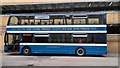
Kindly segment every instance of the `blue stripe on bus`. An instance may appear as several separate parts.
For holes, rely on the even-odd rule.
[[[67,46],[59,45],[57,46],[53,45],[55,46],[51,45],[53,46],[47,45],[46,46],[42,45],[38,46],[34,45],[27,45],[25,46],[29,46],[31,48],[31,52],[34,53],[41,53],[54,54],[75,54],[76,49],[82,47],[80,48],[84,48],[86,52],[86,55],[100,55],[108,53],[107,52],[107,46]],[[22,53],[22,49],[25,45],[20,45],[20,53]]]
[[[98,31],[99,30],[106,31],[106,27],[54,27],[50,28],[46,27],[38,27],[40,28],[36,27],[32,27],[34,28],[6,28],[6,31]]]

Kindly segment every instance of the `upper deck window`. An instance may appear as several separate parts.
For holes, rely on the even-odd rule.
[[[74,20],[74,24],[77,25],[86,24],[86,19],[75,18]]]
[[[64,16],[62,15],[58,16],[50,16],[50,21],[51,19],[50,24],[55,25],[60,25],[64,24]]]
[[[70,25],[72,24],[72,20],[71,16],[69,17],[65,17],[65,24]]]
[[[24,25],[28,25],[29,24],[28,19],[24,19],[24,21],[23,19],[21,24]]]
[[[47,19],[45,20],[41,20],[41,25],[45,25],[49,24],[49,20]]]
[[[99,15],[89,15],[88,20],[88,24],[92,25],[91,24],[93,25],[100,24],[102,23],[101,20],[101,16]]]
[[[74,25],[82,25],[86,24],[86,22],[87,16],[85,15],[81,15],[83,16],[76,15],[78,16],[73,16],[73,21]]]
[[[100,24],[99,19],[100,18],[88,18],[88,24]]]
[[[35,20],[35,25],[48,25],[49,23],[49,19],[42,19],[38,20]]]
[[[13,15],[10,19],[10,25],[17,25],[19,21],[18,17],[14,16]]]
[[[71,16],[68,16],[68,17],[64,15],[59,15],[57,16],[50,16],[50,24],[53,25],[68,25],[72,24],[72,21]]]
[[[21,24],[24,25],[34,25],[35,24],[34,17],[32,16],[22,16],[22,18],[21,16],[22,20]]]
[[[102,24],[106,22],[104,20],[106,19],[102,16],[104,15],[99,15],[93,14],[95,15],[91,14],[85,15],[79,15],[75,14],[71,15],[61,14],[56,15],[58,14],[54,15],[53,13],[53,15],[49,14],[51,15],[47,14],[40,14],[42,15],[32,16],[11,16],[9,21],[9,25],[93,25]]]

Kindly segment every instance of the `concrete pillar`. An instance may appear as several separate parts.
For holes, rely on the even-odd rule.
[[[0,52],[4,52],[4,34],[0,34]]]
[[[0,52],[3,52],[4,50],[4,39],[5,27],[7,24],[8,20],[8,16],[0,16]]]

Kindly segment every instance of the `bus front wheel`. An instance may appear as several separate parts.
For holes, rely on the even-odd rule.
[[[82,48],[78,48],[76,51],[76,55],[81,56],[85,55],[85,49]]]
[[[27,56],[28,55],[32,54],[31,53],[31,51],[30,47],[24,47],[22,51],[22,54]]]

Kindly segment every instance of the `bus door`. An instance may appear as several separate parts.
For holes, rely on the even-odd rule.
[[[17,34],[6,34],[5,38],[6,36],[5,41],[5,50],[9,52],[16,52],[17,51],[18,53],[19,49],[19,35]]]

